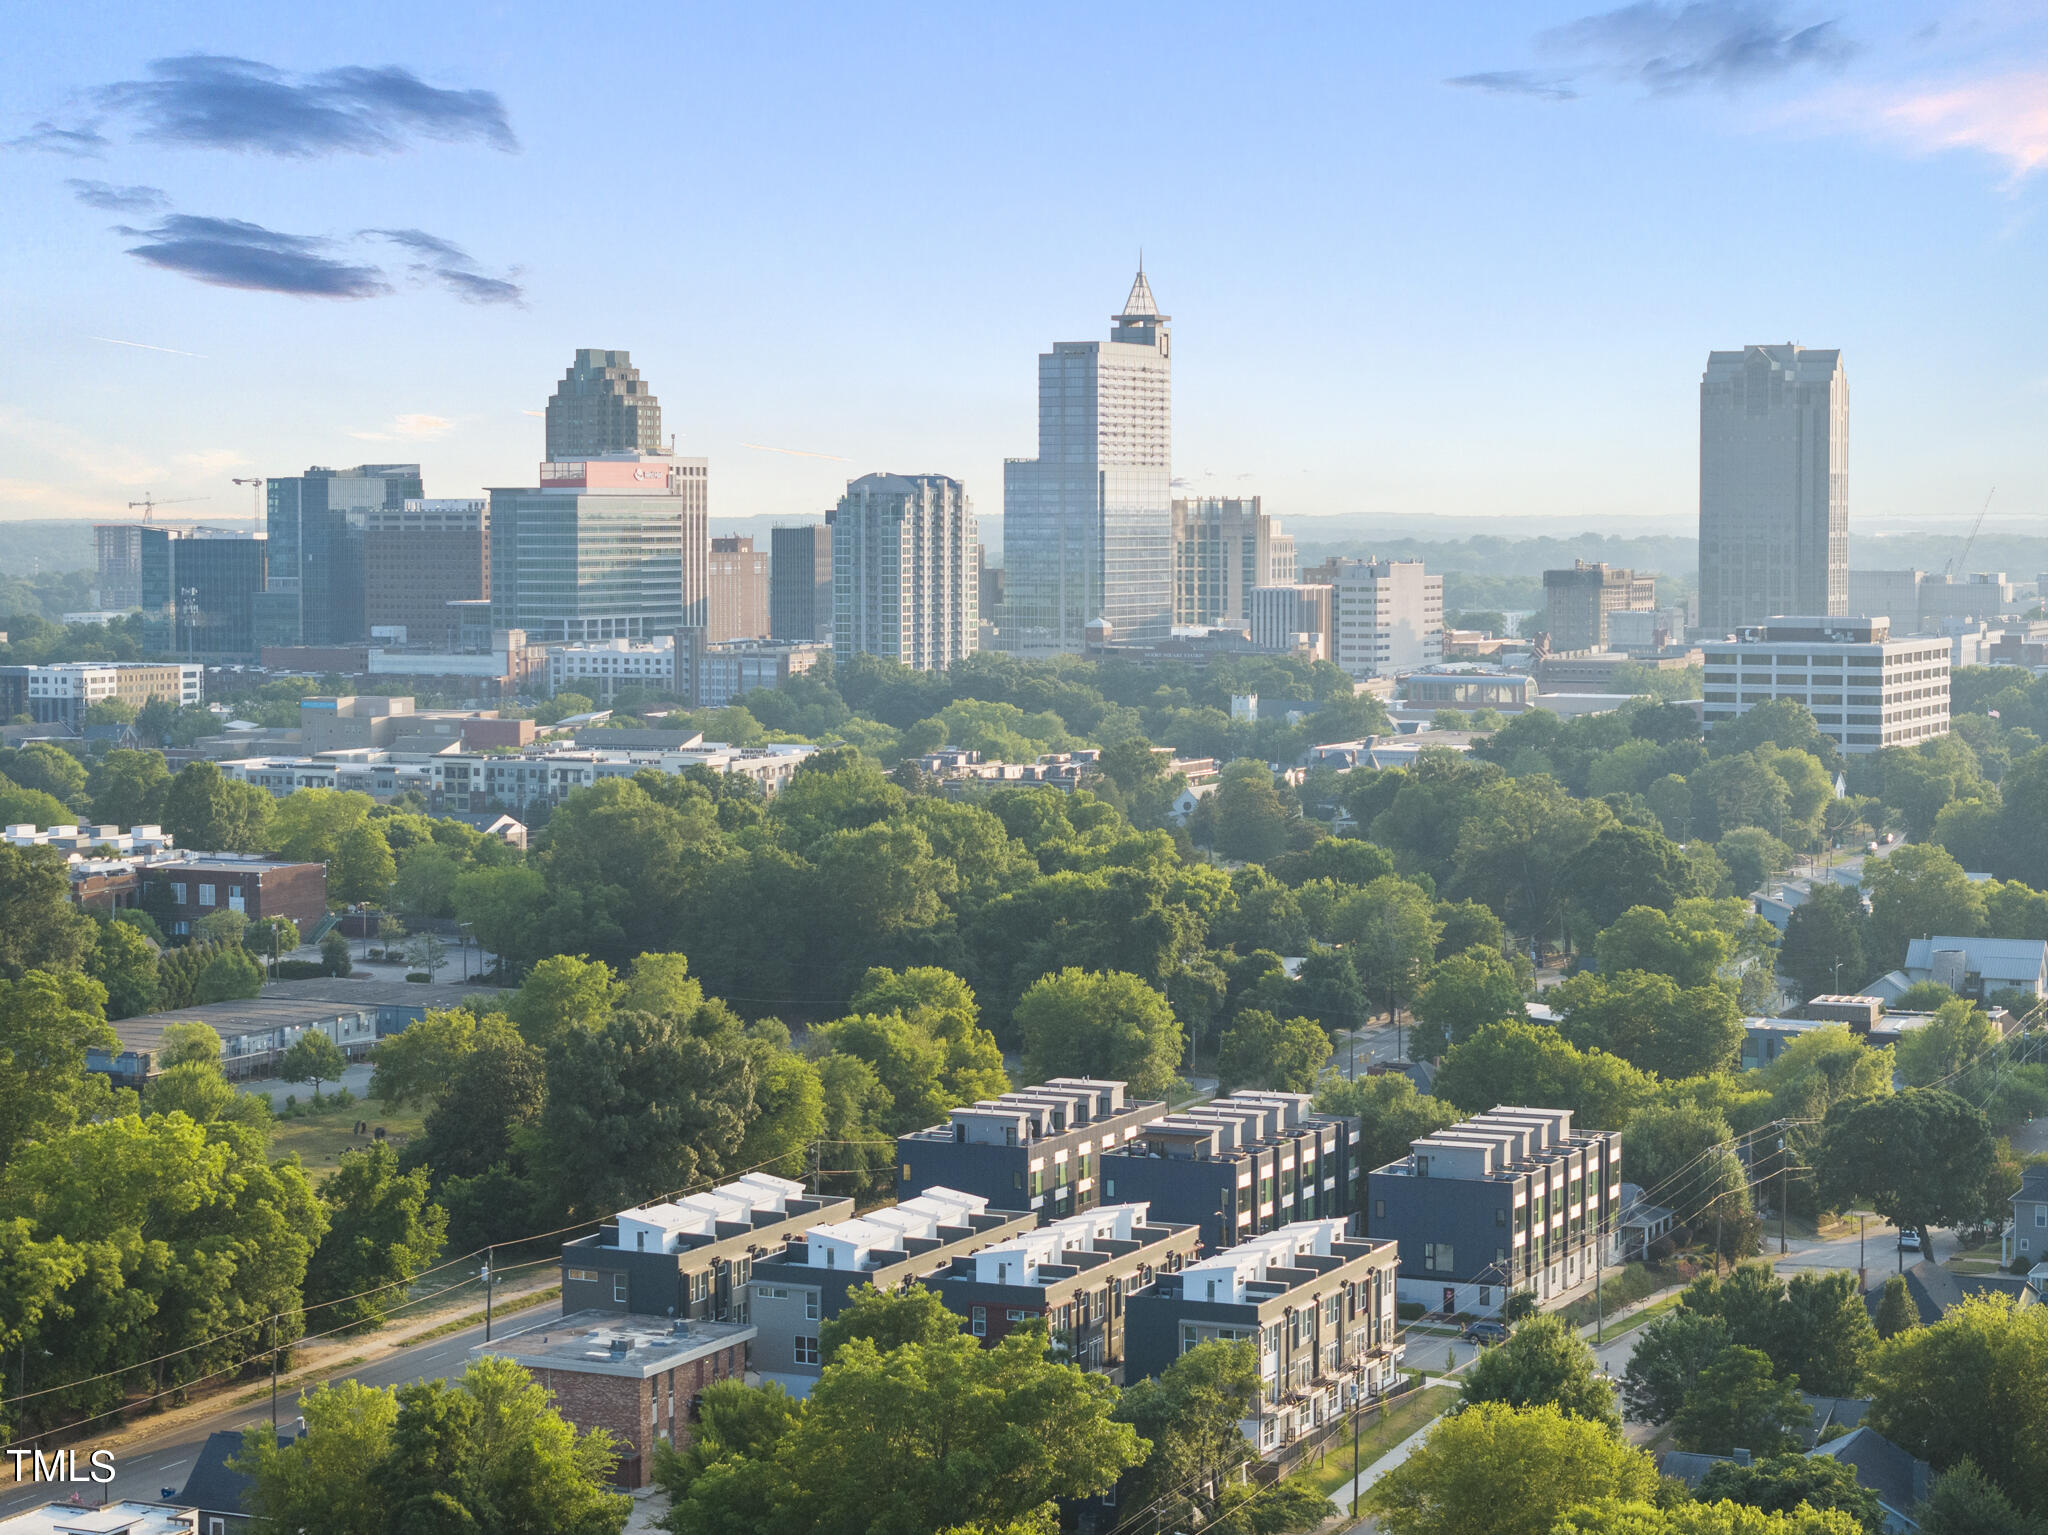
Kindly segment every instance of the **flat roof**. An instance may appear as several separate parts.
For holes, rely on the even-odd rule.
[[[203,1004],[184,1009],[115,1020],[110,1025],[124,1049],[151,1052],[161,1049],[165,1029],[172,1024],[205,1022],[225,1039],[287,1027],[311,1027],[350,1013],[373,1010],[377,1004],[370,1000],[346,1005],[322,1000],[261,997]]]
[[[550,1320],[470,1349],[471,1355],[492,1354],[509,1358],[526,1368],[643,1379],[699,1357],[754,1338],[758,1330],[750,1324],[675,1319],[645,1315],[587,1310]]]
[[[458,1007],[473,997],[487,1004],[510,998],[514,993],[481,983],[420,983],[375,979],[322,977],[266,983],[260,1000],[330,1001],[361,1006],[422,1005],[446,1010]]]

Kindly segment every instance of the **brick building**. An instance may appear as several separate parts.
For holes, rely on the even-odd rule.
[[[139,906],[151,913],[168,937],[189,933],[197,920],[219,910],[234,910],[253,922],[273,917],[290,917],[304,933],[327,914],[325,864],[284,862],[249,854],[189,853],[175,859],[150,860],[136,873],[139,887],[130,898],[114,898],[112,905]]]
[[[712,537],[708,558],[707,617],[705,637],[710,642],[765,638],[769,633],[770,557],[767,551],[756,551],[752,536]]]
[[[424,650],[456,650],[463,611],[450,603],[482,601],[490,596],[487,502],[480,499],[413,499],[366,512],[362,539],[365,586],[365,620],[372,636],[380,629],[404,629],[406,646]]]
[[[604,1427],[624,1443],[614,1482],[629,1489],[646,1485],[656,1441],[688,1445],[697,1397],[713,1381],[743,1377],[755,1328],[744,1324],[582,1310],[473,1348],[471,1354],[505,1356],[525,1368],[553,1395],[553,1406],[580,1431]]]

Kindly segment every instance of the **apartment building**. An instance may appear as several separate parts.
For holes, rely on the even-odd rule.
[[[1193,1225],[1153,1221],[1144,1203],[1103,1204],[957,1258],[933,1288],[974,1337],[992,1346],[1017,1327],[1043,1322],[1058,1353],[1086,1369],[1111,1369],[1124,1361],[1128,1297],[1195,1260],[1201,1235]]]
[[[780,689],[792,677],[809,671],[831,652],[829,644],[775,640],[736,640],[712,644],[698,644],[686,633],[676,692],[696,708],[726,707],[756,689]]]
[[[1312,660],[1332,660],[1334,651],[1334,588],[1326,584],[1288,584],[1257,587],[1249,593],[1247,607],[1252,647],[1263,652],[1303,655]]]
[[[1501,1107],[1411,1143],[1410,1155],[1369,1173],[1367,1233],[1399,1245],[1399,1299],[1423,1304],[1431,1313],[1496,1315],[1518,1290],[1546,1302],[1593,1285],[1598,1267],[1619,1261],[1621,1133],[1573,1130],[1571,1110]]]
[[[1427,574],[1421,561],[1334,559],[1300,573],[1300,582],[1333,586],[1334,651],[1330,658],[1354,678],[1388,677],[1437,664],[1444,655],[1443,577]]]
[[[181,706],[203,702],[204,667],[199,664],[146,662],[64,662],[45,665],[0,665],[0,722],[26,714],[37,725],[60,725],[73,732],[83,731],[86,714],[95,703],[118,702],[137,709],[157,699]]]
[[[1949,733],[1951,645],[1946,638],[1894,639],[1884,617],[1783,616],[1700,646],[1704,656],[1703,720],[1709,731],[1760,703],[1786,698],[1806,706],[1819,726],[1845,753],[1864,754],[1895,746],[1908,746]]]
[[[1280,532],[1277,521],[1262,511],[1260,498],[1201,498],[1177,498],[1171,503],[1174,567],[1173,624],[1194,626],[1243,625],[1250,621],[1250,594],[1254,588],[1292,583],[1295,573],[1294,538]]]
[[[821,1324],[844,1310],[862,1285],[893,1293],[919,1281],[934,1286],[961,1260],[1034,1230],[1038,1218],[1026,1211],[991,1209],[985,1198],[937,1186],[914,1198],[855,1218],[819,1224],[787,1242],[780,1252],[754,1261],[749,1313],[757,1332],[751,1365],[763,1378],[778,1382],[794,1396],[806,1396],[821,1370]]]
[[[1162,1116],[1164,1105],[1155,1101],[1126,1102],[1124,1082],[1109,1079],[1055,1078],[1046,1083],[952,1110],[947,1122],[897,1137],[897,1197],[905,1200],[939,1185],[986,1198],[992,1206],[1032,1211],[1045,1220],[1057,1220],[1103,1202],[1098,1182],[1099,1158],[1138,1135],[1144,1125]]]
[[[621,689],[630,688],[666,695],[677,694],[677,644],[673,635],[650,641],[633,641],[625,638],[549,647],[547,654],[549,695],[565,691],[581,693],[602,704],[608,704]]]
[[[562,1249],[563,1310],[669,1316],[687,1320],[748,1322],[752,1265],[758,1255],[778,1249],[815,1226],[851,1218],[854,1204],[848,1197],[807,1195],[801,1183],[763,1173],[752,1173],[706,1192],[624,1211],[603,1223],[598,1233],[569,1242]]]
[[[1206,1251],[1214,1252],[1300,1220],[1333,1218],[1348,1222],[1358,1209],[1360,1171],[1353,1157],[1360,1133],[1355,1120],[1315,1112],[1310,1095],[1245,1091],[1154,1119],[1100,1160],[1104,1200],[1145,1202],[1157,1220],[1194,1225]]]
[[[1349,1239],[1342,1219],[1296,1222],[1172,1272],[1161,1273],[1151,1285],[1127,1297],[1126,1382],[1159,1375],[1179,1356],[1207,1341],[1250,1341],[1257,1347],[1262,1386],[1257,1407],[1241,1426],[1261,1454],[1268,1454],[1342,1415],[1357,1398],[1378,1396],[1397,1380],[1401,1353],[1396,1324],[1396,1252],[1393,1242]]]

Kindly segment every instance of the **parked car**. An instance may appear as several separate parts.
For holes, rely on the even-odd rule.
[[[1489,1345],[1505,1342],[1509,1331],[1503,1322],[1489,1319],[1479,1319],[1467,1324],[1460,1336],[1466,1341],[1482,1345]]]
[[[1917,1252],[1921,1251],[1922,1245],[1919,1232],[1914,1229],[1901,1230],[1898,1239],[1898,1248],[1902,1251]]]

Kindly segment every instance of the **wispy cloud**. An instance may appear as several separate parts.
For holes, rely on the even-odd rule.
[[[73,158],[99,158],[109,144],[108,139],[97,131],[96,126],[89,124],[73,127],[63,127],[49,121],[41,121],[36,123],[29,133],[8,141],[8,147],[23,150],[53,153]]]
[[[175,349],[121,339],[95,336],[90,339],[108,344],[169,354],[209,361],[204,354],[197,354]]]
[[[169,199],[161,189],[144,185],[120,186],[101,181],[72,178],[65,181],[77,200],[89,206],[109,211],[137,213],[156,212],[169,206]]]
[[[849,458],[827,453],[793,449],[752,443],[742,443],[741,447],[783,455],[826,460],[836,462],[851,462]]]
[[[146,241],[128,252],[147,263],[217,286],[309,297],[348,299],[370,297],[390,291],[379,267],[349,263],[321,253],[332,244],[320,238],[281,233],[241,220],[172,214],[150,228],[120,227],[117,232]]]
[[[1974,149],[2004,162],[2015,182],[2048,167],[2048,70],[2014,71],[1979,79],[1893,93],[1861,92],[1836,96],[1827,108],[1850,126],[1860,125],[1917,150]]]
[[[1453,86],[1478,90],[1492,94],[1523,96],[1554,101],[1577,100],[1580,93],[1570,85],[1571,76],[1541,73],[1529,70],[1501,70],[1450,77],[1445,83]]]
[[[506,152],[518,149],[501,100],[491,91],[435,88],[402,67],[345,67],[296,76],[251,59],[197,54],[151,61],[146,79],[118,82],[102,88],[97,97],[106,110],[135,122],[139,138],[181,146],[245,151],[301,158],[337,153],[386,154],[402,151],[419,139],[481,142]]]
[[[436,282],[465,301],[470,303],[523,305],[524,289],[509,277],[495,277],[479,271],[475,260],[457,244],[415,228],[369,229],[360,233],[397,243],[422,258],[410,266],[413,274]]]
[[[425,413],[402,413],[395,416],[387,428],[377,431],[349,431],[347,435],[358,440],[376,442],[421,441],[438,439],[448,434],[455,424],[452,420]]]

